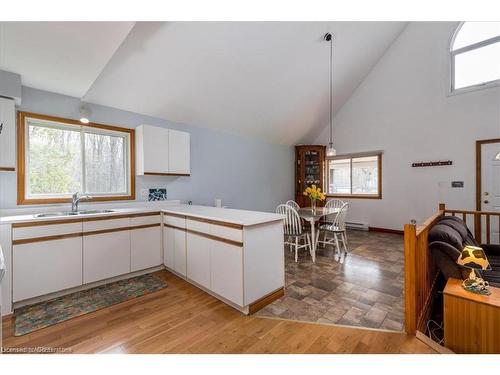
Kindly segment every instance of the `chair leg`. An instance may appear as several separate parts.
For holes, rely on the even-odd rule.
[[[297,237],[295,237],[295,263],[297,263],[299,254],[299,238]]]
[[[347,237],[347,232],[345,229],[343,232],[345,241],[346,247],[348,246]]]
[[[347,237],[345,232],[343,232],[341,233],[343,245],[345,254],[346,254],[350,251],[348,251],[346,238]]]
[[[306,233],[306,239],[309,249],[310,254],[314,264],[315,261],[315,257],[313,253],[312,243],[311,238],[309,233]]]
[[[336,246],[336,252],[337,250],[339,254],[339,256],[341,252],[339,243],[337,233],[335,232],[333,233],[334,237]]]

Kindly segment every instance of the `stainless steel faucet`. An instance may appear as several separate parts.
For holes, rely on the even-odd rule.
[[[92,199],[92,196],[88,195],[81,195],[79,194],[81,193],[77,192],[72,195],[72,202],[71,211],[73,212],[77,212],[78,210],[78,206],[81,200],[88,200]]]

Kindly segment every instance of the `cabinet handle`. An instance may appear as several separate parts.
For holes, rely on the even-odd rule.
[[[3,127],[3,123],[4,122],[0,123],[0,135],[2,133]]]

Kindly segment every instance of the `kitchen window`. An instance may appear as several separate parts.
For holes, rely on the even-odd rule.
[[[353,154],[327,158],[327,171],[326,175],[327,181],[327,189],[328,196],[334,197],[355,198],[368,198],[381,199],[382,157],[382,153],[377,152],[373,153]]]
[[[92,123],[84,125],[78,121],[22,112],[19,112],[18,129],[18,204],[35,204],[69,202],[72,194],[78,192],[91,195],[95,201],[112,200],[128,200],[135,199],[134,162],[133,148],[134,130]]]

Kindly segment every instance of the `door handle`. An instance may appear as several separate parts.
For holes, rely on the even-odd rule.
[[[488,204],[490,202],[488,200],[484,200],[484,202],[482,203]]]

